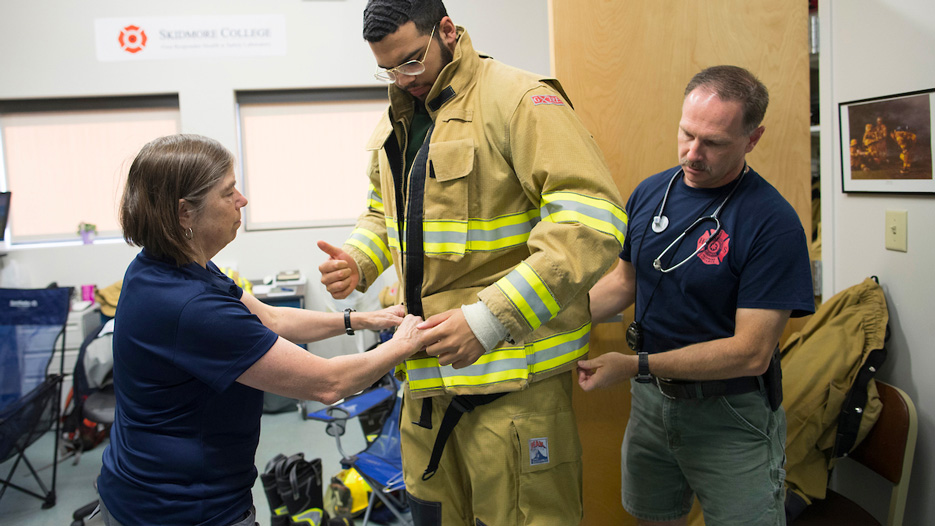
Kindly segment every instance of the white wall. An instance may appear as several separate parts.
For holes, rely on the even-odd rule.
[[[179,93],[182,132],[209,135],[238,154],[234,95],[236,90],[369,86],[378,85],[371,75],[376,63],[361,35],[364,0],[215,0],[150,2],[45,0],[38,2],[0,0],[0,99],[14,99]],[[286,16],[287,55],[274,57],[102,62],[96,59],[94,25],[98,18],[249,14],[282,14]],[[477,49],[514,66],[544,74],[550,73],[547,0],[449,0],[446,5],[453,20],[467,28]],[[98,241],[92,246],[77,245],[46,247],[11,248],[2,261],[5,285],[43,287],[55,280],[61,285],[97,284],[104,287],[122,278],[126,266],[138,251],[121,241]],[[319,238],[340,245],[350,232],[350,227],[242,233],[214,259],[218,264],[236,267],[246,278],[257,278],[288,269],[300,269],[309,279],[308,307],[323,308],[317,267],[324,258],[314,245]],[[325,191],[342,192],[339,181]],[[365,195],[359,196],[363,212]],[[299,156],[303,152],[282,152]]]
[[[931,228],[935,223],[935,195],[857,194],[842,192],[838,118],[838,105],[843,102],[933,88],[935,79],[935,14],[930,0],[833,0],[820,2],[821,46],[820,52],[823,252],[825,279],[823,294],[826,298],[872,275],[878,276],[887,296],[892,337],[888,344],[889,356],[878,377],[905,390],[915,401],[920,419],[918,443],[912,475],[905,525],[935,524],[935,478],[935,406],[929,405],[935,399],[933,331],[935,247]],[[880,518],[887,516],[877,497],[884,488],[865,486],[866,475],[845,464],[836,475],[836,484],[863,497],[861,501]],[[884,214],[887,209],[908,210],[908,253],[889,251],[884,249]]]

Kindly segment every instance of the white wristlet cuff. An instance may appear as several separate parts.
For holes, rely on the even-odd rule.
[[[507,329],[492,313],[482,301],[468,305],[462,305],[461,309],[469,326],[478,340],[487,352],[496,347],[499,343],[508,337],[509,333]]]

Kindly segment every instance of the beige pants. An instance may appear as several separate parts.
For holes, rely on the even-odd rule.
[[[508,394],[463,416],[447,442],[436,474],[426,482],[421,478],[428,463],[438,429],[452,396],[444,395],[432,397],[432,430],[412,424],[419,420],[423,405],[422,400],[413,400],[407,387],[404,393],[401,421],[402,455],[405,480],[410,497],[416,526],[498,526],[505,525],[566,526],[579,524],[582,516],[582,476],[581,447],[571,400],[572,376],[569,372],[531,384],[526,390]]]

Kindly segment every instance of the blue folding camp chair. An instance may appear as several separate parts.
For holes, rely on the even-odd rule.
[[[55,487],[58,461],[59,411],[63,375],[65,339],[64,331],[70,306],[71,288],[49,288],[45,289],[0,289],[0,464],[13,458],[12,467],[4,480],[0,480],[0,499],[9,487],[43,501],[42,508],[51,508],[56,502]],[[54,423],[55,437],[53,447],[51,489],[47,487],[26,455],[26,449],[52,428]],[[27,467],[39,488],[39,493],[11,481],[21,463]],[[49,369],[58,336],[61,336],[57,372],[52,374]]]
[[[371,488],[371,495],[363,520],[363,526],[367,526],[378,498],[401,524],[412,525],[412,519],[409,513],[402,472],[400,445],[399,418],[402,399],[398,396],[399,382],[389,373],[383,379],[359,394],[348,398],[342,402],[315,412],[303,411],[303,417],[328,423],[325,431],[336,439],[338,450],[342,457],[341,465],[346,469],[353,467]],[[387,414],[376,437],[369,439],[367,446],[357,454],[348,455],[340,443],[348,420],[354,418],[364,418],[391,403],[393,408]]]

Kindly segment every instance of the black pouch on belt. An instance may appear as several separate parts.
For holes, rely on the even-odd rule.
[[[771,408],[774,412],[780,407],[783,400],[782,381],[782,375],[779,350],[778,345],[774,352],[769,366],[767,370],[762,376],[768,399]]]

